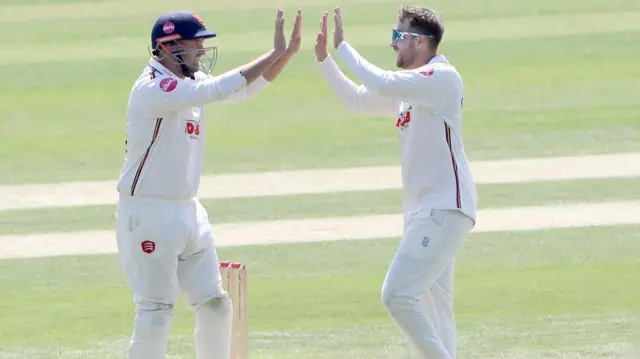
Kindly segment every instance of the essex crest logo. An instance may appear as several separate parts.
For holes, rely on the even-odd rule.
[[[201,25],[205,26],[205,23],[203,19],[196,14],[194,13],[192,13],[192,15]]]
[[[146,240],[141,243],[141,245],[142,251],[147,254],[150,254],[154,252],[155,250],[155,243],[152,241]]]

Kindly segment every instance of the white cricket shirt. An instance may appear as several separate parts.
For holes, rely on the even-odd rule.
[[[126,154],[117,185],[117,189],[121,196],[134,196],[178,200],[188,199],[196,196],[200,182],[203,163],[206,128],[204,105],[212,102],[231,103],[251,98],[269,83],[261,77],[248,86],[244,77],[235,69],[215,77],[198,72],[193,80],[188,78],[182,79],[174,75],[152,57],[148,64],[135,82],[131,91],[126,114]]]
[[[463,81],[455,68],[441,55],[434,57],[428,64],[415,70],[387,71],[378,68],[359,55],[348,43],[342,42],[336,51],[338,55],[362,85],[358,86],[343,74],[330,56],[318,64],[319,68],[330,86],[340,100],[351,110],[368,114],[388,116],[394,118],[390,126],[395,126],[400,139],[401,153],[401,174],[403,186],[403,210],[405,218],[426,209],[448,209],[459,210],[476,221],[477,197],[475,184],[467,160],[462,139],[462,105],[464,93]]]

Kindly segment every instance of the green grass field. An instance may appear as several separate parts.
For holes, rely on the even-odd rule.
[[[639,354],[640,286],[637,280],[640,225],[619,228],[540,231],[523,234],[473,235],[458,260],[456,304],[461,338],[460,358],[542,358],[546,357],[635,358]],[[225,249],[220,251],[221,256],[236,259],[251,265],[250,303],[253,358],[406,358],[407,347],[381,307],[378,290],[397,240],[384,240]],[[7,289],[2,305],[10,313],[0,330],[1,345],[7,357],[52,358],[51,350],[62,351],[60,358],[123,358],[131,322],[130,298],[115,256],[96,256],[89,259],[73,258],[0,262],[0,273],[8,273],[2,279]],[[191,315],[181,302],[176,316],[171,358],[192,358]],[[315,253],[313,261],[306,254]]]
[[[640,2],[636,0],[434,1],[427,4],[442,12],[447,26],[441,50],[457,67],[465,81],[464,139],[468,158],[474,160],[640,152],[640,71]],[[124,117],[131,84],[146,64],[150,29],[157,15],[174,9],[176,3],[168,0],[4,0],[0,6],[0,25],[10,28],[0,60],[2,111],[0,131],[0,185],[117,179],[124,155]],[[457,259],[455,306],[458,324],[459,359],[640,358],[640,224],[471,234]],[[313,45],[321,13],[341,5],[347,40],[371,61],[390,70],[396,58],[388,45],[400,1],[352,0],[339,3],[322,0],[183,1],[179,7],[197,12],[218,35],[219,58],[215,74],[245,63],[271,48],[276,5],[284,7],[288,37],[298,5],[304,12],[303,49],[274,83],[252,102],[233,105],[209,105],[206,174],[399,164],[395,120],[349,113],[332,94],[314,66]],[[380,287],[399,238],[364,240],[218,248],[220,259],[246,262],[250,272],[250,313],[251,359],[412,358],[412,351],[380,303]],[[133,305],[116,254],[0,260],[0,359],[124,358],[133,324]],[[203,200],[214,222],[233,222],[399,213],[399,190],[348,193]],[[479,185],[480,208],[640,200],[640,177]],[[10,235],[113,229],[113,205],[0,211],[0,238]],[[181,298],[177,306],[168,359],[193,359],[193,319]]]
[[[473,1],[458,1],[458,6],[435,0],[431,5],[446,14],[447,28],[442,49],[465,78],[465,139],[470,158],[477,159],[630,151],[638,148],[637,94],[640,86],[636,64],[640,48],[634,40],[640,30],[640,4],[634,0],[606,2],[592,0],[554,1],[544,1],[535,6],[526,1],[501,1],[473,5]],[[28,9],[35,21],[8,39],[11,45],[0,61],[1,72],[19,75],[5,78],[0,88],[6,118],[0,124],[0,167],[2,183],[44,182],[114,178],[118,172],[124,153],[123,118],[131,83],[146,64],[150,27],[158,13],[171,9],[171,2],[142,3],[129,9],[129,2],[82,3],[83,8],[98,8],[77,17],[73,9],[80,2],[61,2],[42,6],[3,6],[0,21],[15,23]],[[321,12],[331,10],[334,4],[321,0],[308,0],[302,3],[304,12],[304,48],[273,86],[254,102],[216,107],[211,113],[206,168],[207,172],[250,171],[287,168],[321,167],[397,163],[396,139],[392,120],[352,114],[343,109],[314,69],[312,49]],[[186,1],[184,7],[194,8],[220,36],[217,74],[249,61],[272,47],[272,24],[275,12],[271,6],[245,4],[235,11],[235,2],[226,0],[204,5]],[[392,66],[395,57],[388,45],[398,1],[355,1],[343,5],[347,40],[380,66]],[[293,1],[279,1],[284,7],[290,29],[295,9]]]

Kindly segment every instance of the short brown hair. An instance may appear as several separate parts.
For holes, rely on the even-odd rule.
[[[398,12],[398,19],[401,23],[408,19],[410,27],[416,32],[427,35],[430,35],[430,42],[434,50],[436,51],[442,39],[444,31],[444,25],[440,18],[439,14],[432,9],[428,8],[411,6],[402,6]]]

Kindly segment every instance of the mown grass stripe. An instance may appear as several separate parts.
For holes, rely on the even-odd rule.
[[[392,189],[401,187],[400,170],[396,165],[388,167],[364,167],[333,169],[324,169],[242,174],[227,174],[203,177],[201,183],[198,197],[203,199],[218,198],[232,198],[359,191]],[[491,184],[578,179],[590,179],[640,176],[640,166],[629,165],[635,163],[640,163],[640,153],[623,153],[578,157],[535,158],[525,159],[470,162],[470,166],[476,182],[480,184]],[[9,210],[48,207],[52,208],[74,206],[114,204],[118,198],[115,181],[94,181],[90,182],[72,182],[57,184],[14,185],[0,186],[0,198],[4,198],[0,205],[0,210]]]
[[[217,223],[231,223],[245,221],[286,220],[343,216],[355,216],[394,213],[401,213],[401,189],[391,189],[387,190],[280,196],[210,199],[201,201],[213,221]],[[488,208],[499,208],[532,205],[554,205],[579,204],[640,199],[640,177],[599,180],[532,182],[505,184],[486,184],[478,186],[479,207],[483,209]],[[115,228],[115,205],[103,205],[99,206],[84,206],[48,209],[34,209],[7,211],[0,213],[0,235],[10,235],[74,231],[109,230]]]
[[[216,236],[216,246],[263,245],[282,243],[333,241],[397,237],[402,235],[403,227],[402,216],[395,214],[357,217],[345,217],[299,220],[287,220],[231,223],[212,223]],[[556,206],[520,207],[501,209],[488,209],[479,211],[477,224],[473,232],[495,232],[594,226],[608,226],[640,223],[640,201],[581,204]],[[6,236],[0,240],[0,258],[25,258],[89,254],[112,253],[117,251],[114,231],[92,231],[87,232],[43,234],[20,236]]]
[[[456,298],[462,355],[477,358],[600,358],[605,357],[634,358],[629,350],[614,352],[599,345],[627,342],[630,350],[638,333],[638,288],[637,274],[638,226],[475,234],[469,238],[456,259]],[[253,247],[223,247],[218,252],[221,258],[241,261],[249,265],[251,273],[250,295],[252,352],[259,358],[323,359],[334,358],[389,358],[386,345],[403,346],[402,332],[391,330],[393,325],[380,302],[379,295],[385,272],[397,246],[397,238],[390,239]],[[117,255],[100,255],[0,261],[0,275],[5,295],[1,300],[7,314],[0,329],[0,345],[6,353],[13,353],[18,358],[65,358],[122,358],[131,329],[131,297]],[[176,302],[169,358],[178,359],[193,353],[193,317],[181,295]],[[92,305],[85,305],[88,298],[92,298]]]

